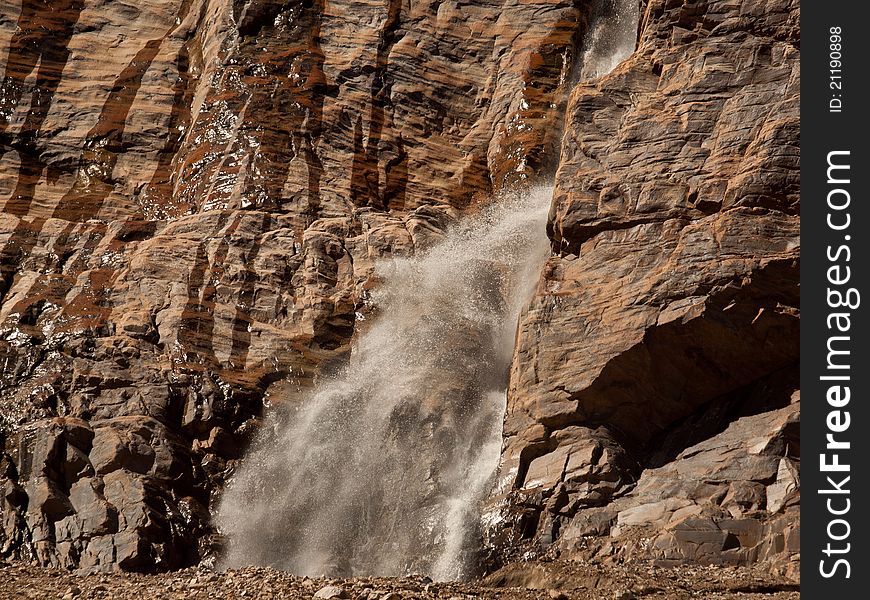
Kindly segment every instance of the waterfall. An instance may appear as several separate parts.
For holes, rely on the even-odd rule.
[[[584,36],[578,63],[579,75],[575,80],[584,81],[606,75],[635,50],[640,7],[638,0],[596,0],[589,28]]]
[[[427,574],[438,580],[460,579],[471,574],[481,539],[481,503],[491,491],[500,454],[507,379],[518,315],[530,296],[549,247],[545,226],[553,188],[539,188],[507,197],[452,227],[442,242],[418,256],[386,260],[375,268],[381,284],[371,295],[372,321],[358,334],[348,365],[339,373],[320,382],[299,407],[273,409],[261,435],[226,488],[215,523],[229,540],[223,566],[272,565],[298,574],[339,576]],[[575,81],[604,76],[635,49],[639,7],[635,0],[598,0],[576,66]]]
[[[348,365],[338,374],[320,383],[297,409],[273,410],[267,428],[228,484],[215,523],[228,539],[225,567],[249,564],[272,565],[298,574],[339,576],[427,574],[442,581],[467,577],[479,545],[480,504],[490,490],[500,451],[508,368],[513,350],[517,317],[530,296],[549,247],[545,225],[553,188],[537,188],[502,200],[453,226],[439,244],[416,257],[388,259],[376,267],[382,283],[372,294],[374,318],[356,340]]]

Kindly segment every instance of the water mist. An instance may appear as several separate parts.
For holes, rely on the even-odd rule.
[[[503,200],[451,228],[443,241],[419,256],[384,261],[376,269],[383,282],[371,295],[377,317],[356,341],[349,363],[340,374],[322,382],[296,410],[274,410],[267,429],[275,432],[256,443],[227,488],[215,521],[229,541],[225,567],[264,563],[304,575],[400,575],[422,572],[442,581],[467,577],[479,545],[480,504],[490,490],[500,451],[508,367],[511,358],[518,314],[529,298],[549,247],[545,226],[552,188],[538,188]]]
[[[574,80],[584,81],[600,77],[609,73],[635,50],[640,9],[638,0],[596,0],[593,10],[589,28],[585,35],[578,63],[579,72]]]

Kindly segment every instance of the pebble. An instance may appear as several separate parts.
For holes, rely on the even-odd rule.
[[[756,575],[744,569],[661,569],[652,577],[646,567],[610,567],[571,563],[550,564],[551,585],[558,583],[559,589],[533,589],[516,587],[487,587],[480,582],[441,582],[434,584],[421,577],[397,578],[373,577],[350,579],[304,578],[276,570],[247,568],[221,573],[191,568],[170,573],[150,575],[120,573],[80,576],[64,571],[14,563],[0,564],[0,599],[23,598],[66,600],[217,600],[275,600],[279,599],[356,600],[686,600],[689,589],[697,593],[693,597],[712,600],[801,600],[798,590],[761,596],[732,593],[728,589],[748,581],[777,583],[770,576]],[[531,564],[529,568],[541,569],[540,565]]]

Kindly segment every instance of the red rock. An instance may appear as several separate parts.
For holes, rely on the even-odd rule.
[[[549,229],[554,250],[519,329],[510,386],[500,497],[512,512],[499,551],[533,541],[569,546],[578,536],[607,535],[621,524],[665,526],[650,550],[658,560],[766,562],[779,568],[798,553],[796,407],[782,423],[782,390],[793,391],[799,317],[799,4],[792,0],[743,5],[717,0],[700,5],[650,0],[640,23],[638,51],[607,77],[573,86],[570,75],[593,5],[563,1],[513,3],[281,3],[162,0],[134,5],[66,0],[59,3],[27,2],[0,17],[0,153],[0,554],[86,570],[171,568],[199,560],[196,540],[210,536],[202,513],[256,427],[265,402],[297,402],[323,369],[342,363],[363,320],[376,259],[423,250],[440,238],[449,223],[494,191],[557,172]],[[650,556],[617,536],[611,547],[615,557]],[[755,444],[737,415],[773,428]],[[725,466],[703,441],[726,443],[737,455]]]
[[[727,516],[745,516],[755,511],[764,529],[750,550],[732,551],[727,533],[714,525],[696,541],[689,525],[655,539],[664,558],[697,562],[762,561],[782,565],[793,557],[773,541],[775,516],[790,486],[790,457],[786,459],[780,486],[764,487],[779,476],[780,453],[750,445],[753,431],[728,429],[736,451],[726,458],[704,451],[698,458],[676,456],[669,477],[652,468],[662,440],[686,444],[687,418],[719,424],[708,433],[711,443],[733,417],[724,409],[737,403],[756,413],[783,405],[797,385],[796,367],[799,355],[799,9],[796,2],[775,2],[744,16],[726,1],[687,6],[655,0],[647,5],[636,52],[607,76],[574,87],[570,98],[550,222],[554,251],[520,327],[511,374],[501,475],[509,508],[499,509],[515,532],[508,539],[526,538],[546,546],[555,530],[574,540],[573,521],[582,532],[601,531],[599,516],[617,514],[615,532],[642,521],[652,528],[665,526],[675,514],[715,524]],[[527,503],[522,474],[529,473],[543,485],[535,495],[555,496],[566,479],[565,457],[575,441],[562,431],[601,429],[620,447],[623,459],[603,458],[623,483],[622,498],[607,497],[594,522],[581,511],[550,521]],[[585,499],[588,488],[569,489],[569,504]],[[780,444],[789,436],[778,430],[762,442]],[[795,511],[781,519],[794,527]],[[544,429],[529,440],[531,427]]]

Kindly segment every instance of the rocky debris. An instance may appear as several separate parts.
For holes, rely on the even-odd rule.
[[[335,598],[349,598],[349,595],[342,587],[334,585],[327,585],[318,590],[313,597],[318,599],[327,600]]]
[[[562,550],[589,556],[604,554],[612,560],[632,560],[639,557],[656,559],[656,564],[748,564],[760,562],[788,577],[799,578],[799,507],[800,491],[798,454],[800,405],[797,401],[783,408],[737,419],[721,433],[684,450],[672,461],[661,467],[644,470],[631,491],[598,510],[594,519],[588,514],[581,514],[566,526],[558,544]],[[590,541],[587,536],[598,535],[601,521],[609,523],[610,549]]]
[[[691,563],[750,563],[758,560],[796,576],[799,487],[799,448],[795,436],[800,407],[788,400],[798,386],[799,328],[799,6],[786,0],[747,10],[727,1],[690,4],[650,0],[643,15],[637,51],[606,77],[577,85],[570,96],[549,228],[555,254],[545,266],[534,298],[520,326],[511,375],[500,478],[504,484],[491,509],[493,548],[513,547],[534,553],[566,551]],[[626,532],[635,525],[648,528],[644,538],[629,541]]]
[[[106,573],[75,576],[66,571],[18,564],[0,564],[0,596],[11,599],[40,598],[63,598],[133,600],[152,598],[159,600],[204,599],[272,599],[349,598],[361,600],[472,600],[476,598],[498,598],[506,600],[551,600],[555,598],[578,598],[600,600],[639,598],[654,600],[683,600],[700,597],[721,600],[761,598],[768,600],[798,600],[799,594],[794,585],[748,569],[728,568],[680,568],[666,569],[633,565],[617,568],[588,563],[558,561],[546,563],[519,563],[484,580],[464,583],[434,583],[426,578],[361,578],[337,580],[304,578],[265,568],[249,568],[219,572],[202,569],[186,569],[167,574]],[[326,589],[341,594],[334,596],[320,595]]]

